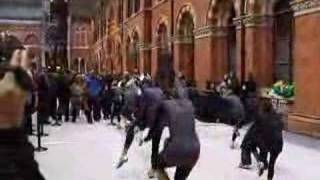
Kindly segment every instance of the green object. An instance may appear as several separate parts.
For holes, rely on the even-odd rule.
[[[291,98],[295,96],[295,86],[292,84],[276,83],[273,87],[272,89],[275,94],[282,97],[287,98]]]

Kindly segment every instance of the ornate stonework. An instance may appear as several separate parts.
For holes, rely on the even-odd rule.
[[[233,24],[236,28],[238,30],[243,28],[243,18],[241,17],[237,17],[239,18],[234,18],[233,20]]]
[[[299,16],[308,14],[313,13],[319,11],[320,11],[320,0],[301,0],[299,1],[294,1],[292,4],[292,9],[294,10],[295,14],[295,16]]]
[[[196,40],[197,39],[199,39],[209,37],[226,37],[228,33],[227,28],[228,27],[218,27],[210,25],[209,26],[205,26],[198,29],[194,32]]]
[[[260,15],[252,14],[254,15],[244,16],[242,19],[244,26],[247,27],[268,26],[272,25],[273,21],[273,17],[268,15]]]
[[[179,31],[183,17],[184,14],[186,13],[190,13],[193,19],[193,22],[196,27],[196,17],[197,17],[196,15],[193,7],[192,4],[188,3],[183,6],[182,7],[178,15],[177,20],[177,28]]]
[[[172,39],[174,39],[174,43],[179,44],[192,44],[194,41],[194,37],[192,36],[177,35]]]

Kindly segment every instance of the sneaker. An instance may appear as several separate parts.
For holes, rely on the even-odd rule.
[[[155,170],[151,168],[148,172],[148,176],[150,179],[155,178]]]
[[[157,170],[156,173],[158,179],[161,180],[170,180],[170,179],[166,171],[164,170]]]
[[[247,169],[245,170],[251,169],[251,165],[245,165],[241,163],[240,163],[238,167],[242,169]]]
[[[235,142],[232,142],[230,146],[231,149],[235,149],[236,147]]]
[[[126,156],[121,156],[116,168],[118,169],[122,167],[127,161],[128,163],[128,157]]]

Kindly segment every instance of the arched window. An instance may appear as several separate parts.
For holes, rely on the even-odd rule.
[[[35,45],[39,44],[39,42],[38,38],[34,35],[29,35],[25,38],[24,43],[24,44],[29,45]]]
[[[168,30],[167,26],[163,23],[162,22],[159,26],[159,28],[157,34],[157,44],[161,50],[169,48],[168,35]]]
[[[292,57],[292,33],[293,17],[293,13],[290,7],[290,0],[280,0],[274,7],[275,20],[274,27],[275,49],[275,57],[274,66],[275,70],[274,79],[275,81],[280,80],[293,81],[293,75],[292,68],[293,64]]]
[[[194,55],[194,30],[195,26],[193,16],[190,11],[185,11],[181,16],[179,23],[178,35],[181,41],[182,45],[180,46],[179,53],[179,70],[186,78],[186,79],[190,81],[195,80],[195,76]]]

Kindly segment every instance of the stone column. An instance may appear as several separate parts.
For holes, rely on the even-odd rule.
[[[212,40],[211,31],[209,26],[205,26],[195,31],[195,79],[199,88],[204,89],[206,86],[206,82],[208,81],[212,81],[213,79],[212,77],[214,65],[213,67],[213,60],[212,44]]]
[[[154,77],[155,77],[157,69],[157,63],[158,53],[159,47],[154,43],[153,42],[151,49],[152,47],[151,53],[152,53],[151,57],[152,55],[151,62],[151,76]]]
[[[259,87],[266,87],[270,86],[273,82],[273,59],[274,54],[273,39],[273,20],[271,16],[265,15],[259,15],[254,14],[243,17],[243,21],[246,33],[245,34],[245,73],[246,79],[250,73],[252,73]]]
[[[241,81],[245,80],[245,29],[243,24],[243,20],[241,17],[239,18],[234,19],[234,24],[236,27],[236,72],[237,78]]]
[[[288,122],[288,129],[295,132],[302,133],[318,137],[320,137],[320,97],[319,99],[320,86],[319,75],[320,63],[319,59],[320,55],[320,33],[319,29],[320,23],[320,0],[301,0],[292,3],[292,7],[295,13],[294,36],[294,50],[293,54],[294,64],[294,81],[296,85],[296,93],[293,113],[289,115]]]
[[[150,74],[151,72],[151,44],[147,43],[143,43],[140,49],[140,53],[141,57],[140,60],[142,65],[141,70],[141,72]]]
[[[195,55],[196,67],[196,76],[199,81],[201,87],[205,87],[206,81],[222,81],[224,74],[226,74],[228,70],[228,38],[227,40],[228,34],[228,29],[225,27],[213,26],[211,25],[200,28],[196,31],[196,51]]]
[[[228,73],[228,29],[224,27],[212,27],[212,40],[211,38],[212,46],[212,55],[213,67],[212,67],[214,70],[212,75],[212,79],[215,81],[222,81],[225,74]]]

